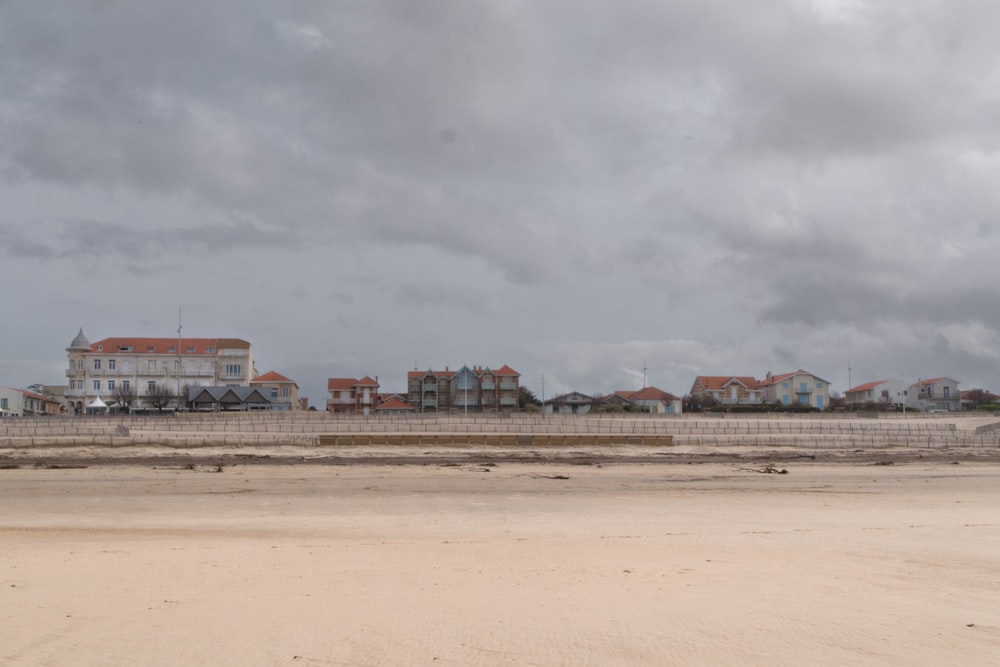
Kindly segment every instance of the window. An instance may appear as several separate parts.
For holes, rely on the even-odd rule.
[[[177,351],[176,350],[175,346],[169,346],[167,349],[168,354],[169,353],[173,353]]]
[[[130,381],[128,380],[123,380],[122,385],[122,389],[126,391],[130,390]]]
[[[823,385],[824,386],[822,382],[817,382],[816,385],[816,389],[823,389]]]
[[[114,391],[115,389],[115,380],[108,380],[107,385],[108,392],[109,391]]]
[[[0,398],[0,409],[5,410],[9,409],[8,408],[8,399],[6,398]]]
[[[275,399],[279,398],[278,397],[278,392],[277,388],[271,388],[270,391],[270,398]]]
[[[211,346],[209,346],[206,348],[206,352],[209,353],[213,353],[215,352],[215,348]]]
[[[186,351],[188,352],[186,353],[194,353],[197,351],[196,350],[195,346],[188,346]]]
[[[281,392],[282,397],[287,398],[289,397],[289,388],[287,387],[282,387]]]
[[[101,387],[101,381],[99,380],[94,380],[93,383],[93,387],[94,391],[100,391]]]
[[[239,376],[241,373],[241,364],[226,364],[226,376]]]
[[[101,365],[102,363],[100,359],[95,359],[94,362],[94,367],[93,365],[94,370],[101,370]]]
[[[150,393],[154,392],[156,389],[156,381],[154,380],[148,380],[147,383],[147,392]]]
[[[943,397],[947,399],[948,398],[950,398],[950,387],[944,385],[943,390]]]
[[[80,358],[77,362],[76,366],[77,370],[83,370],[84,368],[84,360]]]
[[[155,352],[155,346],[149,345],[151,346],[147,346],[147,352],[151,353]]]
[[[119,349],[120,352],[131,352],[133,351],[133,347],[131,346],[120,346]]]
[[[116,360],[111,358],[108,362],[108,369],[111,370],[116,370]]]
[[[789,388],[789,384],[790,383],[786,382],[782,384],[782,388],[787,389]]]
[[[101,344],[97,346],[97,350],[99,351],[103,351],[103,344]]]

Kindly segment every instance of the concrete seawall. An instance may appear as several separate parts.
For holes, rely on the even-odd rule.
[[[304,447],[413,446],[500,447],[504,448],[644,446],[657,447],[696,446],[798,447],[819,449],[913,447],[1000,447],[1000,418],[985,416],[866,418],[778,416],[768,419],[759,416],[722,418],[686,415],[682,417],[530,415],[500,416],[435,416],[347,417],[316,413],[294,414],[264,413],[214,413],[153,417],[55,417],[6,419],[0,422],[0,450],[63,447],[100,447],[115,449],[156,445],[171,448],[290,446]]]

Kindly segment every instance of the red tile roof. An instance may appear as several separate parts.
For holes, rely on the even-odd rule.
[[[722,390],[725,386],[734,381],[738,382],[743,385],[748,389],[759,389],[759,382],[756,378],[749,376],[698,376],[695,381],[700,381],[706,390],[713,390],[715,391]]]
[[[250,384],[267,382],[276,383],[287,383],[296,384],[294,381],[274,371],[270,371],[251,380]]]
[[[413,410],[414,408],[410,404],[395,397],[393,397],[377,406],[375,411],[382,410]]]
[[[328,390],[337,390],[352,389],[358,384],[358,380],[354,378],[328,378]]]
[[[940,377],[936,377],[938,378],[933,378],[919,381],[912,386],[922,386],[934,384],[938,382],[948,378]]]
[[[378,383],[369,376],[364,377],[356,383],[360,386],[378,386]]]
[[[520,376],[520,374],[509,366],[505,364],[499,369],[492,372],[496,375],[507,375]]]
[[[762,387],[772,385],[787,379],[796,375],[805,374],[803,375],[808,375],[829,384],[828,381],[824,380],[805,370],[800,369],[796,371],[775,376],[773,376],[769,379],[761,380],[758,386]]]
[[[846,393],[851,393],[862,392],[870,390],[875,388],[875,387],[888,381],[889,380],[882,380],[880,381],[868,382],[850,389],[846,390],[845,394]]]
[[[91,351],[106,354],[177,354],[178,339],[174,338],[105,338],[91,344]],[[180,343],[180,352],[182,356],[193,354],[207,354],[216,355],[223,349],[250,349],[250,343],[241,339],[221,338],[181,338]],[[127,352],[122,348],[133,348]],[[189,348],[194,348],[194,352],[189,352]],[[208,348],[213,348],[213,352],[208,352]],[[167,351],[172,347],[174,351]]]
[[[633,392],[631,399],[633,401],[643,400],[650,401],[672,401],[677,400],[677,397],[667,392],[651,386],[639,391]]]

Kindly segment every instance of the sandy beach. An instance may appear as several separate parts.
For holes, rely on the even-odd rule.
[[[449,465],[255,466],[147,468],[138,466],[0,470],[2,561],[0,663],[7,665],[496,665],[981,665],[1000,656],[1000,492],[1000,466],[993,463],[789,464],[785,475],[761,473],[734,463],[675,465],[462,464]]]

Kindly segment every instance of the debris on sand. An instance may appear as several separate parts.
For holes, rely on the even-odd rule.
[[[770,464],[768,464],[760,468],[740,468],[737,470],[748,472],[752,472],[764,474],[782,474],[780,475],[788,474],[788,470],[783,468],[779,469]]]

